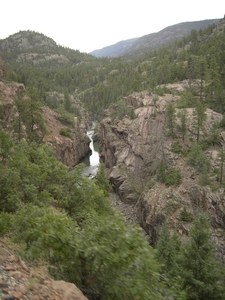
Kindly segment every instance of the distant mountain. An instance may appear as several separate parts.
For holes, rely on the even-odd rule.
[[[95,50],[90,53],[91,54],[98,57],[111,57],[124,56],[129,58],[133,58],[141,55],[151,50],[159,48],[167,45],[191,33],[192,30],[204,29],[210,25],[219,23],[220,19],[213,19],[209,20],[206,20],[190,22],[185,22],[170,26],[156,33],[152,33],[138,38],[130,39],[126,41],[122,41],[110,46],[103,48],[99,50]]]
[[[125,52],[129,50],[132,46],[138,39],[139,38],[134,38],[132,39],[124,40],[110,46],[105,47],[101,49],[92,51],[90,54],[96,57],[116,57],[121,55]]]
[[[52,39],[44,35],[44,34],[29,30],[25,31],[20,31],[12,35],[5,39],[0,39],[0,54],[5,63],[9,63],[16,62],[20,64],[30,64],[42,66],[51,65],[68,65],[80,63],[85,61],[89,61],[95,59],[92,55],[68,48],[59,45]]]

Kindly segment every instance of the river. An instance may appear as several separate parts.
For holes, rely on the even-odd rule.
[[[94,133],[94,129],[92,130],[87,131],[87,134],[91,141],[90,143],[90,147],[91,151],[89,155],[85,158],[83,162],[86,166],[83,171],[82,174],[82,175],[86,177],[93,178],[96,176],[100,162],[99,153],[98,143],[93,142],[93,141],[92,137]]]

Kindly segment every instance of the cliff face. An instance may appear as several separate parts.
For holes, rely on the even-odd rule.
[[[137,211],[139,222],[148,234],[150,243],[156,245],[162,223],[166,221],[170,224],[170,228],[180,233],[184,241],[188,235],[191,222],[182,218],[183,211],[193,217],[200,211],[204,211],[209,214],[213,228],[213,236],[217,245],[218,255],[225,256],[225,245],[222,232],[225,228],[225,190],[219,187],[214,192],[207,186],[200,186],[199,181],[199,173],[187,163],[187,157],[172,149],[177,142],[187,151],[196,138],[194,126],[194,116],[192,108],[186,109],[187,123],[187,131],[184,142],[178,129],[180,122],[179,116],[176,120],[175,140],[171,138],[165,125],[165,112],[167,105],[171,102],[176,102],[180,97],[178,93],[188,88],[188,84],[184,82],[174,85],[167,86],[172,92],[163,96],[150,95],[146,92],[135,93],[126,99],[127,105],[131,105],[135,111],[136,119],[130,119],[127,115],[121,120],[113,120],[108,116],[100,123],[100,154],[104,161],[108,171],[108,177],[115,191],[125,203],[135,204]],[[157,182],[156,175],[162,161],[166,162],[170,167],[181,170],[182,182],[179,186],[170,186]],[[215,174],[219,167],[219,154],[223,140],[219,144],[208,147],[205,153],[211,164],[209,174],[211,183],[216,187],[216,178]],[[207,108],[207,118],[200,133],[200,140],[211,134],[214,123],[218,123],[223,117],[219,114]],[[176,109],[177,117],[182,110]],[[220,132],[221,138],[224,132]],[[175,96],[171,93],[177,92]]]
[[[57,118],[57,114],[48,107],[43,108],[44,113],[44,117],[46,121],[46,125],[47,129],[50,134],[46,135],[44,139],[49,146],[53,147],[57,158],[61,161],[67,166],[72,167],[79,163],[81,159],[85,157],[90,149],[89,148],[90,140],[86,133],[86,128],[85,124],[79,124],[75,119],[75,125],[73,129],[71,138],[60,135],[60,128],[65,127],[61,123]]]
[[[74,119],[74,128],[71,129],[71,138],[64,136],[60,135],[60,129],[65,126],[58,120],[57,115],[54,111],[47,107],[42,107],[43,115],[45,122],[47,133],[43,139],[54,149],[56,157],[66,165],[72,167],[78,163],[79,163],[82,158],[86,156],[89,150],[89,145],[90,141],[86,133],[86,124],[79,123]],[[10,130],[15,120],[15,118],[18,114],[15,104],[14,100],[26,90],[23,84],[13,83],[6,83],[0,80],[0,110],[3,127],[7,130],[11,131]]]

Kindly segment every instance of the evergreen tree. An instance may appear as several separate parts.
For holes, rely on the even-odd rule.
[[[174,137],[174,132],[176,117],[176,111],[174,105],[170,102],[167,107],[166,110],[166,123],[167,127],[169,130],[170,135],[171,135],[173,139]]]
[[[202,56],[201,55],[198,59],[199,74],[200,78],[200,86],[199,97],[199,101],[203,102],[203,82],[205,78],[207,66],[207,63],[204,57]]]
[[[181,125],[180,123],[179,129],[182,134],[182,139],[184,143],[185,140],[185,136],[187,132],[186,117],[186,110],[183,110],[180,115],[180,119]]]
[[[183,288],[187,291],[187,300],[205,300],[207,299],[214,300],[224,299],[225,294],[222,294],[222,289],[220,280],[222,279],[221,269],[219,264],[215,258],[215,249],[213,244],[210,239],[211,235],[211,230],[209,222],[207,216],[204,214],[200,214],[194,221],[190,233],[190,237],[188,241],[183,249],[180,264],[181,276],[184,280],[183,284]]]
[[[193,113],[194,115],[195,127],[196,129],[197,143],[199,143],[200,135],[200,130],[201,130],[203,126],[203,122],[205,121],[207,116],[206,113],[206,109],[205,105],[201,102],[197,102],[196,106]]]
[[[177,234],[170,234],[169,228],[166,222],[164,222],[161,229],[160,233],[160,237],[158,241],[156,249],[157,249],[157,255],[156,255],[160,262],[163,263],[163,269],[162,267],[163,272],[167,274],[168,275],[177,276],[178,260],[179,254],[181,250],[181,242]]]
[[[67,112],[71,112],[71,106],[72,106],[70,98],[68,92],[65,92],[64,95],[64,108]]]
[[[224,174],[224,168],[225,152],[223,146],[222,149],[219,154],[220,162],[219,176],[219,180],[220,184],[223,184]]]
[[[100,163],[96,178],[95,183],[96,181],[97,186],[102,189],[105,195],[108,196],[109,192],[110,192],[111,186],[106,176],[106,174],[104,164]]]

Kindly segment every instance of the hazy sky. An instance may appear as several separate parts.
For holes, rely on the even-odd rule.
[[[120,41],[145,35],[150,33],[157,32],[168,26],[188,21],[196,21],[208,19],[220,19],[224,17],[225,11],[225,4],[224,0],[215,0],[211,1],[199,0],[119,0],[108,1],[106,0],[66,0],[62,1],[54,0],[2,0],[0,7],[1,11],[0,26],[0,39],[3,39],[21,30],[33,30],[43,34],[53,39],[57,44],[84,52],[88,52],[108,46]]]

